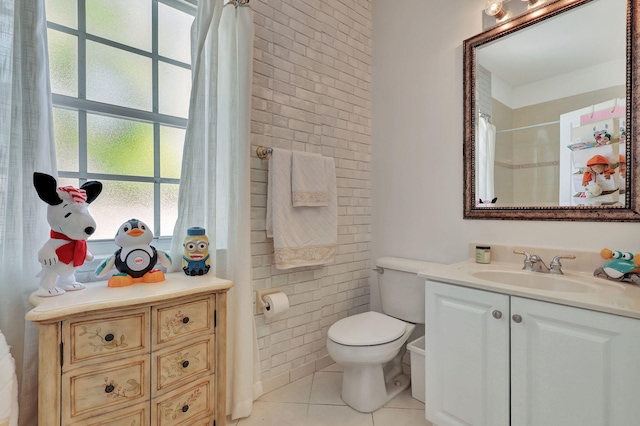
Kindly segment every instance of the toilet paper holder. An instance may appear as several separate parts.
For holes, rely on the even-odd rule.
[[[277,288],[262,289],[256,291],[256,301],[255,306],[256,310],[256,314],[261,314],[265,308],[267,308],[268,303],[264,301],[264,297],[271,294],[282,292],[282,287],[275,287]]]

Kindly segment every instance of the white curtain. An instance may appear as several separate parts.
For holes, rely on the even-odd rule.
[[[25,321],[24,316],[31,307],[27,300],[30,293],[37,288],[36,273],[41,269],[37,260],[37,252],[48,237],[49,227],[46,221],[46,204],[39,199],[33,186],[33,172],[38,171],[55,175],[55,151],[49,78],[44,0],[1,0],[0,5],[0,329],[11,347],[20,384],[20,425],[30,426],[37,425],[37,366],[38,362],[37,327]]]
[[[476,204],[481,200],[484,202],[490,201],[495,197],[494,184],[494,170],[496,127],[483,116],[479,116],[477,129],[476,162]]]
[[[188,228],[194,226],[204,227],[210,241],[210,253],[216,253],[209,273],[231,280],[236,284],[228,294],[227,411],[234,419],[250,415],[253,401],[262,393],[259,359],[254,319],[251,280],[250,225],[250,118],[253,50],[253,19],[251,10],[243,1],[211,0],[200,2],[192,30],[192,73],[193,83],[188,123],[185,140],[179,199],[179,209],[172,247],[173,270],[179,270],[183,251],[182,242]]]

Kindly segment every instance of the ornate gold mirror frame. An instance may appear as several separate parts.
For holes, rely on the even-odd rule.
[[[639,26],[640,18],[638,11],[640,0],[627,0],[626,51],[627,62],[626,73],[626,132],[627,136],[626,153],[627,162],[626,181],[628,186],[624,206],[571,206],[543,207],[539,206],[509,207],[478,207],[476,203],[474,166],[475,162],[476,118],[478,114],[476,103],[476,48],[565,12],[595,0],[557,0],[521,15],[464,41],[463,47],[464,63],[464,141],[463,149],[464,163],[464,219],[558,220],[577,221],[640,221],[640,141],[636,141],[636,135],[640,134],[640,92],[638,88],[640,40]],[[606,25],[593,31],[602,31],[606,37]]]

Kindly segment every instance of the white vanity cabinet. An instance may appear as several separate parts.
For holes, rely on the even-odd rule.
[[[426,288],[426,344],[425,348],[426,398],[426,418],[438,426],[458,425],[491,426],[510,425],[546,426],[551,425],[574,426],[626,426],[640,423],[640,320],[620,316],[443,283],[428,281]]]

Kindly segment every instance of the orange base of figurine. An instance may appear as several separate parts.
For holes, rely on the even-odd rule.
[[[132,285],[138,283],[155,283],[164,281],[165,277],[164,273],[160,270],[152,270],[147,273],[141,277],[137,278],[134,278],[128,275],[115,275],[109,278],[108,283],[108,287],[124,287]]]

